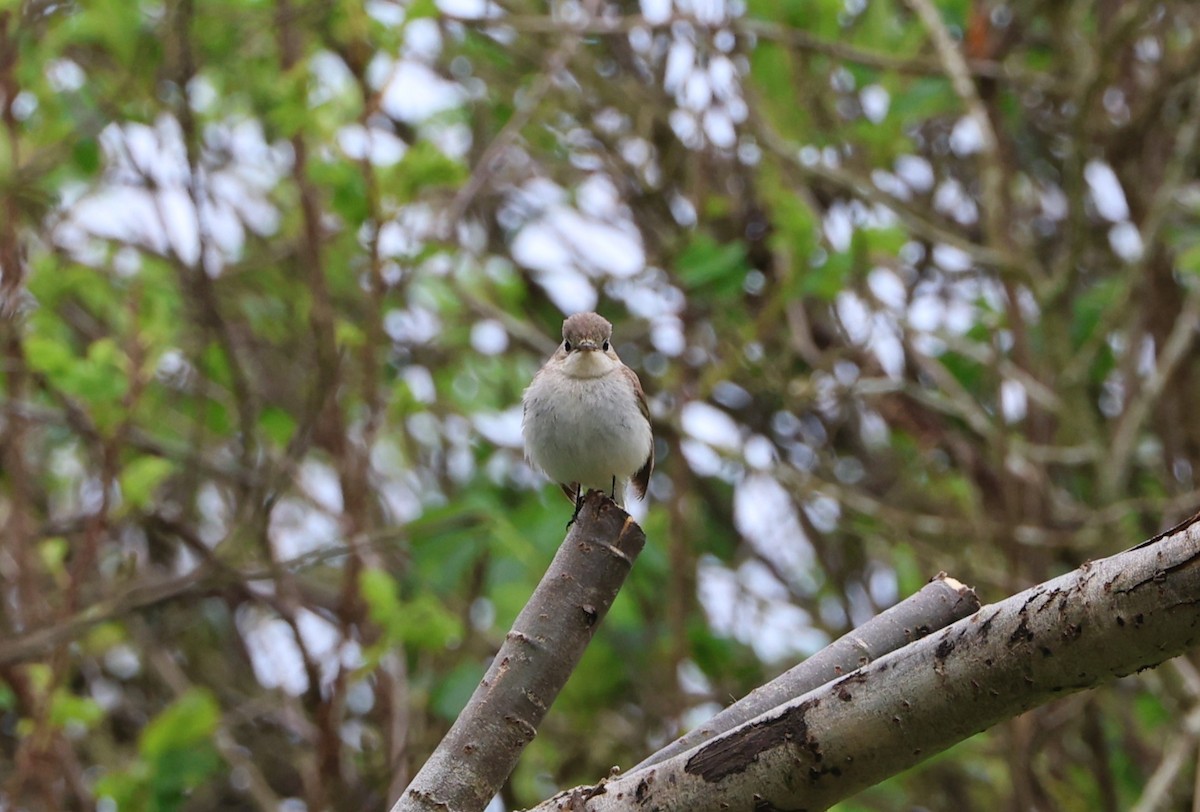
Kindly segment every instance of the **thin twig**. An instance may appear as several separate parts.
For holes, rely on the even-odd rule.
[[[279,809],[282,800],[274,791],[249,749],[238,742],[234,736],[228,719],[223,718],[214,732],[213,741],[218,751],[232,769],[240,770],[245,781],[246,793],[264,812]],[[146,652],[149,664],[177,698],[181,697],[194,689],[194,685],[170,653],[156,643],[140,623],[136,626],[142,641],[142,650]]]
[[[1136,387],[1133,381],[1126,382],[1131,396],[1127,407],[1120,417],[1111,442],[1111,451],[1100,472],[1102,493],[1110,497],[1119,494],[1128,475],[1129,462],[1137,436],[1151,411],[1178,366],[1188,355],[1195,343],[1197,331],[1200,327],[1200,288],[1194,288],[1188,292],[1183,306],[1163,346],[1156,366],[1152,373]]]
[[[916,211],[910,202],[901,200],[880,190],[870,181],[842,168],[830,166],[822,158],[809,162],[800,159],[800,146],[788,142],[772,129],[756,110],[756,106],[751,106],[750,121],[760,144],[785,161],[787,167],[797,172],[806,183],[818,180],[831,184],[848,196],[860,199],[867,203],[887,209],[916,237],[932,243],[950,246],[967,254],[976,265],[1006,271],[1021,267],[1018,259],[999,248],[978,244],[947,225],[943,225]]]
[[[920,55],[898,55],[820,38],[807,31],[766,20],[749,18],[730,19],[716,26],[688,14],[674,14],[663,20],[649,20],[642,15],[630,15],[595,17],[574,30],[588,36],[626,35],[636,30],[661,31],[682,23],[699,30],[731,30],[739,34],[778,43],[795,50],[810,52],[869,68],[909,75],[927,76],[941,74],[943,65],[936,59]],[[976,77],[1014,83],[1046,91],[1060,89],[1060,82],[1043,73],[1029,72],[1020,66],[986,59],[973,59],[966,62],[970,73]],[[485,28],[507,28],[522,33],[561,34],[563,25],[558,21],[545,15],[516,15],[494,18],[469,18],[442,12],[441,17],[461,24]]]
[[[1200,732],[1200,705],[1188,713],[1181,727],[1181,731],[1175,735],[1164,750],[1161,760],[1153,773],[1145,784],[1140,797],[1130,812],[1154,812],[1168,808],[1171,801],[1171,791],[1176,785],[1179,774],[1191,753],[1195,750]]]
[[[943,21],[940,13],[930,0],[906,0],[907,4],[914,10],[928,33],[945,74],[979,132],[979,157],[982,191],[979,201],[982,212],[985,245],[992,246],[1006,242],[1004,232],[1004,174],[998,151],[999,142],[986,107],[981,99],[966,61]]]
[[[525,93],[520,96],[516,109],[505,124],[488,145],[476,164],[467,182],[456,194],[442,216],[440,230],[444,239],[449,239],[467,210],[498,169],[502,158],[531,119],[557,77],[567,67],[583,40],[586,20],[582,26],[558,24],[555,33],[567,35],[547,58],[545,67]],[[589,0],[584,9],[589,18],[596,12],[597,0]]]

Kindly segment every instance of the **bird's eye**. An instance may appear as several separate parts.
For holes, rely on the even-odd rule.
[[[572,351],[572,346],[570,341],[568,340],[564,340],[564,345],[563,343],[564,349],[568,352]]]
[[[610,343],[607,339],[605,340],[604,340],[602,345],[603,351],[607,352],[609,349]]]

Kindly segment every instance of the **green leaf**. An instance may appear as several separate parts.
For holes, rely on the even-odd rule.
[[[367,342],[366,334],[360,325],[344,320],[339,320],[335,326],[335,340],[340,348],[362,348]]]
[[[1124,280],[1119,277],[1112,277],[1097,282],[1073,297],[1070,330],[1070,335],[1073,349],[1077,349],[1093,337],[1094,333],[1104,322],[1104,314],[1117,307],[1123,306],[1127,287]]]
[[[116,622],[99,623],[89,631],[84,639],[84,643],[86,650],[93,653],[102,654],[114,646],[126,641],[128,637],[123,626]]]
[[[172,752],[185,752],[200,744],[207,743],[215,732],[220,719],[219,705],[209,691],[202,689],[193,689],[182,696],[158,714],[145,728],[139,738],[139,753],[150,762],[162,759]]]
[[[1159,698],[1151,694],[1141,693],[1134,698],[1133,709],[1140,721],[1146,726],[1160,726],[1168,724],[1172,717]]]
[[[132,812],[142,812],[149,809],[146,768],[143,762],[137,761],[129,769],[104,775],[96,782],[96,797],[111,800],[116,809]]]
[[[357,165],[349,161],[334,161],[314,162],[309,165],[309,174],[313,179],[331,192],[331,204],[335,212],[349,223],[357,225],[363,222],[369,214],[367,182]]]
[[[30,335],[24,342],[23,346],[27,363],[35,371],[52,376],[69,368],[74,361],[74,357],[69,347],[63,341],[37,335]]]
[[[854,231],[853,239],[860,242],[863,250],[872,260],[886,260],[894,257],[911,238],[904,229],[897,227],[886,227],[882,228],[861,228]]]
[[[1200,275],[1200,242],[1197,242],[1179,253],[1176,258],[1176,267],[1187,274]]]
[[[220,711],[217,702],[207,690],[195,689],[182,696],[158,714],[143,730],[138,743],[140,757],[126,769],[110,773],[97,782],[96,792],[99,796],[111,798],[122,812],[128,810],[154,812],[180,809],[194,789],[219,769],[221,761],[211,741],[220,719]]]
[[[227,358],[224,351],[217,342],[212,342],[205,348],[200,357],[199,362],[200,371],[214,382],[224,386],[232,386],[232,372]]]
[[[435,0],[414,0],[407,8],[404,20],[409,21],[424,18],[436,17],[439,12]]]
[[[706,234],[699,234],[684,250],[677,259],[678,274],[685,286],[693,290],[704,289],[716,295],[733,293],[741,288],[747,271],[745,245],[739,241],[720,244]]]
[[[432,692],[431,707],[434,713],[445,721],[453,721],[461,713],[484,674],[484,669],[473,660],[461,664],[442,679],[438,681]]]
[[[61,537],[46,538],[38,546],[38,552],[43,566],[49,573],[60,574],[64,572],[63,565],[69,550],[69,545],[66,539]]]
[[[771,120],[781,131],[791,133],[805,133],[813,130],[810,124],[810,111],[802,104],[797,103],[798,94],[796,72],[790,52],[779,45],[769,42],[762,42],[750,54],[751,81],[761,95],[764,111],[769,112]]]
[[[81,725],[88,729],[104,717],[104,712],[99,703],[88,697],[77,696],[66,691],[57,691],[52,701],[50,712],[50,720],[53,725],[60,728],[70,724]]]
[[[93,138],[85,138],[77,141],[72,149],[72,159],[76,167],[82,172],[88,175],[92,175],[100,168],[101,160],[100,150],[98,141]]]
[[[387,572],[379,569],[367,569],[360,574],[359,583],[360,594],[368,606],[368,615],[373,622],[385,630],[389,637],[401,640],[403,623],[402,616],[402,607],[396,582]]]
[[[798,279],[800,296],[811,296],[824,301],[832,301],[846,286],[855,264],[855,253],[851,250],[830,254],[823,263],[810,267],[802,272]]]
[[[793,257],[804,261],[810,256],[816,246],[819,232],[814,215],[810,207],[787,188],[774,188],[778,185],[767,182],[764,193],[769,195],[774,208],[776,229],[771,238],[772,243],[787,248]]]
[[[360,575],[360,591],[368,606],[369,617],[384,631],[386,642],[392,645],[408,643],[422,649],[443,650],[451,643],[461,638],[463,632],[461,621],[445,607],[437,597],[426,592],[410,600],[401,600],[396,582],[390,574],[379,569],[368,569]]]
[[[948,80],[931,77],[917,80],[903,92],[893,94],[888,117],[894,116],[903,129],[940,116],[951,114],[958,110],[959,102]]]
[[[946,351],[939,358],[940,362],[968,392],[977,392],[981,386],[988,369],[974,359],[954,351]]]
[[[303,131],[310,121],[310,112],[308,106],[309,74],[305,63],[299,63],[289,71],[276,74],[272,86],[262,89],[266,97],[263,101],[263,106],[267,108],[266,122],[270,125],[268,132],[269,137],[289,138]]]
[[[422,192],[435,187],[456,187],[464,181],[468,173],[462,163],[448,157],[431,142],[420,140],[411,146],[389,174],[394,174],[397,192],[403,200],[413,200]]]
[[[220,758],[212,745],[207,742],[192,749],[174,749],[163,755],[155,764],[149,786],[154,810],[167,810],[182,809],[192,790],[210,776],[216,774],[221,766]]]
[[[174,466],[169,460],[152,456],[143,456],[135,459],[125,466],[119,478],[122,497],[125,502],[136,508],[141,508],[149,502],[156,488],[172,473]]]
[[[290,441],[296,430],[296,421],[289,413],[278,407],[271,406],[263,409],[259,416],[259,428],[271,442],[278,446],[285,446]]]
[[[26,339],[25,350],[30,366],[47,377],[52,384],[87,407],[95,424],[102,432],[117,424],[123,417],[122,400],[128,389],[127,360],[112,339],[106,338],[92,342],[84,359],[75,356],[65,341],[34,335]]]
[[[899,595],[911,595],[920,590],[929,581],[929,575],[922,567],[921,563],[910,545],[905,543],[899,543],[892,546],[892,558],[894,571],[897,579]]]

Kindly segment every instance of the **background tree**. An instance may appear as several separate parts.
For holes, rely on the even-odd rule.
[[[519,392],[553,344],[562,311],[598,307],[617,323],[618,349],[651,394],[661,461],[643,523],[648,542],[624,590],[502,796],[511,808],[635,762],[678,732],[946,569],[994,600],[1151,535],[1196,509],[1200,234],[1196,152],[1200,129],[1200,11],[1191,2],[587,2],[536,3],[295,0],[0,0],[0,538],[0,710],[0,795],[12,807],[149,809],[379,809],[396,796],[454,718],[560,541],[565,505],[521,462]],[[1155,809],[1181,806],[1195,779],[1199,673],[1188,659],[1028,713],[856,798],[845,809]]]

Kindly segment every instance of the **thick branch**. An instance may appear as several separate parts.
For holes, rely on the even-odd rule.
[[[576,666],[597,625],[606,614],[646,539],[640,527],[608,498],[594,491],[588,493],[580,514],[527,605],[519,615],[475,693],[441,743],[393,807],[391,812],[471,812],[484,809],[510,774],[525,746],[533,739],[539,723]]]
[[[1195,518],[1153,540],[1022,592],[763,715],[729,733],[660,764],[614,780],[560,794],[535,809],[598,812],[625,810],[708,810],[823,809],[1000,722],[1050,700],[1161,663],[1195,646],[1200,639],[1200,525]]]
[[[725,709],[703,724],[652,755],[634,767],[629,773],[655,765],[726,732],[774,708],[855,670],[888,653],[928,635],[978,610],[980,605],[974,591],[942,573],[916,593],[882,613]]]

